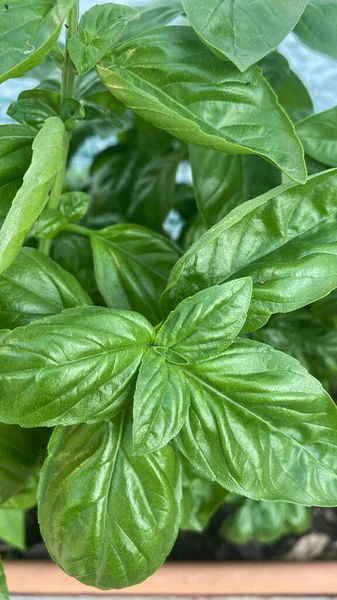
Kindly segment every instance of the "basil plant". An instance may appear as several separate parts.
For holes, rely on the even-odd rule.
[[[310,95],[277,48],[291,30],[307,45],[336,57],[337,6],[326,0],[180,0],[161,0],[138,7],[107,3],[94,5],[79,18],[79,0],[10,0],[0,6],[0,82],[20,76],[27,87],[7,109],[12,121],[0,128],[0,521],[13,517],[18,528],[14,543],[22,548],[23,511],[37,502],[40,528],[50,555],[61,568],[79,581],[102,589],[121,588],[142,582],[166,560],[180,528],[201,530],[228,492],[248,498],[251,507],[261,500],[270,510],[287,502],[276,531],[303,531],[308,522],[307,506],[337,506],[337,408],[328,393],[335,389],[337,356],[337,169],[337,108],[315,115]],[[76,173],[74,159],[84,144],[90,149],[98,135],[104,142],[87,172]],[[0,575],[0,595],[7,594]],[[66,44],[58,42],[62,29]]]

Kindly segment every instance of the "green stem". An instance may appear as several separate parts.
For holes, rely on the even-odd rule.
[[[78,25],[79,13],[79,0],[77,0],[69,15],[67,26],[65,54],[62,74],[61,95],[61,108],[67,98],[72,98],[74,93],[74,86],[76,74],[76,70],[73,64],[68,51],[68,43],[71,35],[76,34]],[[59,173],[56,179],[54,187],[48,205],[48,209],[58,209],[60,198],[63,188],[65,176],[71,133],[70,131],[65,131],[63,146],[64,154],[64,161],[63,168]],[[52,239],[44,239],[39,241],[39,250],[49,256],[51,248]]]
[[[72,232],[77,233],[83,236],[88,237],[95,235],[95,231],[79,225],[69,223],[65,229]]]

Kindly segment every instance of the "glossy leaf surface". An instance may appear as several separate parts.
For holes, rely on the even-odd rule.
[[[296,129],[306,153],[315,160],[331,167],[337,167],[337,106],[331,109],[314,115],[304,120],[297,124]]]
[[[62,310],[79,306],[87,306],[91,304],[91,300],[75,278],[51,259],[33,248],[22,248],[13,264],[0,276],[0,328],[14,329],[19,326],[25,325],[34,320],[39,319],[62,312]]]
[[[66,218],[69,222],[81,220],[86,214],[88,210],[90,201],[90,196],[83,192],[69,192],[62,195],[60,199],[60,203],[59,208],[61,212]]]
[[[184,366],[208,359],[222,353],[233,341],[240,331],[245,322],[251,296],[251,279],[243,279],[205,290],[183,301],[169,317],[157,334],[154,347],[149,349],[144,357],[137,381],[133,409],[134,423],[133,430],[134,450],[140,454],[151,452],[165,445],[178,434],[186,419],[190,401],[190,381],[185,378]]]
[[[74,4],[76,0],[39,0],[27,0],[23,5],[21,0],[12,0],[6,4],[2,3],[0,11],[0,29],[2,33],[0,44],[0,83],[12,77],[19,77],[39,64],[52,48],[58,38],[63,21]]]
[[[272,91],[256,66],[242,75],[230,62],[224,62],[209,53],[189,27],[164,27],[148,33],[116,47],[110,59],[106,59],[104,67],[98,66],[98,73],[113,95],[136,113],[156,126],[186,142],[230,153],[259,154],[280,168],[292,179],[303,183],[306,179],[306,174],[301,146],[294,132],[293,125],[278,104]],[[239,103],[240,111],[236,108]]]
[[[135,9],[125,6],[113,3],[108,3],[103,5],[98,4],[91,7],[81,18],[77,34],[71,37],[69,41],[68,47],[71,58],[80,75],[85,74],[93,68],[116,41],[122,32],[127,21],[132,18],[136,17],[137,13]]]
[[[119,412],[128,399],[134,378],[141,360],[153,338],[153,329],[143,316],[130,312],[114,311],[101,307],[69,309],[58,315],[34,322],[23,328],[16,329],[5,339],[0,351],[1,368],[0,379],[1,398],[0,419],[5,422],[15,422],[27,427],[60,424],[67,425],[82,422],[96,422],[114,415]],[[21,400],[13,403],[13,397]]]
[[[103,589],[120,588],[136,584],[148,577],[163,563],[177,536],[180,518],[181,480],[179,459],[172,447],[168,445],[160,451],[144,457],[137,457],[132,454],[130,428],[124,428],[119,419],[91,426],[82,425],[71,428],[56,428],[49,449],[49,457],[42,472],[39,494],[39,519],[43,536],[51,555],[64,570],[84,583]]]
[[[129,309],[136,310],[145,315],[154,325],[160,321],[160,313],[158,305],[160,295],[164,288],[171,269],[180,255],[179,250],[174,244],[167,239],[141,226],[125,224],[110,227],[95,233],[91,238],[95,267],[95,271],[98,287],[107,305],[112,308]]]
[[[337,180],[336,171],[332,170],[313,177],[303,186],[281,186],[235,209],[219,223],[205,233],[185,254],[174,267],[162,299],[163,310],[166,314],[185,297],[192,295],[198,291],[237,277],[250,276],[254,281],[253,295],[245,330],[252,331],[265,324],[271,314],[279,312],[290,312],[321,298],[336,287],[337,245],[336,229],[337,207]]]
[[[286,3],[282,0],[206,0],[181,0],[190,23],[200,38],[212,52],[221,58],[231,60],[242,72],[277,48],[280,43],[294,27],[300,18],[309,0],[294,0],[290,3]]]
[[[236,544],[246,544],[250,542],[255,541],[261,544],[268,544],[277,540],[286,535],[299,535],[305,533],[310,526],[311,516],[310,510],[304,506],[282,502],[278,502],[258,501],[246,498],[241,505],[231,514],[226,518],[221,527],[219,533],[221,537],[230,542]]]
[[[64,159],[63,139],[65,130],[62,121],[57,117],[49,118],[34,140],[33,145],[33,155],[31,164],[24,176],[23,183],[15,197],[0,231],[0,274],[11,265],[17,255],[24,241],[26,235],[44,208],[47,203],[57,176],[63,167]]]
[[[180,449],[195,466],[228,490],[257,499],[272,500],[282,500],[307,505],[334,506],[335,502],[337,481],[336,470],[336,443],[337,410],[332,400],[317,381],[294,359],[265,345],[245,339],[239,339],[217,359],[202,362],[194,366],[190,365],[184,372],[190,383],[191,402],[188,420],[178,436]]]

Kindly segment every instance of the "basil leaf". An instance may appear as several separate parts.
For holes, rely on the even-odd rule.
[[[30,478],[35,471],[37,466],[43,460],[46,446],[48,441],[48,437],[45,430],[25,430],[15,425],[7,425],[0,422],[0,476],[1,480],[0,497],[0,504],[3,504],[16,495],[26,486]]]
[[[59,209],[69,222],[81,220],[86,214],[88,210],[90,201],[90,196],[84,192],[74,191],[62,195],[60,199]]]
[[[91,247],[89,238],[70,232],[63,232],[54,239],[52,247],[52,255],[55,261],[78,280],[83,288],[89,295],[91,299],[95,301],[94,303],[100,305],[105,304],[97,289],[95,277]]]
[[[310,0],[303,15],[295,29],[295,33],[303,43],[309,46],[316,51],[329,55],[333,58],[337,59],[336,35],[337,19],[337,8],[334,0]]]
[[[150,348],[144,357],[137,381],[133,409],[134,422],[133,429],[134,451],[139,454],[146,454],[164,446],[179,433],[186,419],[190,401],[189,385],[184,376],[183,366],[189,363],[197,363],[223,352],[235,339],[245,322],[251,296],[251,279],[245,279],[232,282],[203,291],[183,301],[170,316],[157,335],[154,348]]]
[[[24,518],[25,514],[23,510],[13,509],[2,509],[0,506],[0,540],[2,540],[14,547],[23,550],[25,549],[25,523]]]
[[[108,3],[104,5],[96,5],[91,7],[88,11],[84,13],[80,21],[77,34],[71,37],[68,44],[68,49],[70,56],[80,75],[85,74],[93,68],[116,41],[121,34],[127,21],[131,18],[137,16],[137,11],[129,7],[112,3]]]
[[[221,221],[202,236],[174,266],[166,289],[162,297],[162,307],[165,315],[184,298],[211,286],[220,284],[229,279],[250,276],[254,283],[252,301],[249,311],[245,331],[253,331],[266,323],[271,314],[289,312],[322,298],[337,286],[337,259],[334,253],[337,239],[336,218],[337,209],[336,196],[336,171],[328,171],[309,179],[305,185],[281,186],[235,209]]]
[[[65,271],[54,261],[33,248],[22,248],[15,261],[5,272],[0,275],[0,328],[12,329],[18,326],[25,325],[34,320],[59,313],[65,309],[80,306],[87,306],[91,304],[91,300],[74,277]]]
[[[9,596],[7,587],[6,583],[6,579],[5,575],[2,561],[0,556],[0,600],[9,600]]]
[[[6,4],[1,6],[0,17],[0,29],[2,33],[0,44],[0,83],[12,77],[19,77],[39,64],[46,56],[58,39],[63,21],[75,3],[75,0],[41,0],[37,4],[36,0],[27,0],[23,6],[21,0],[11,0]]]
[[[247,200],[254,198],[281,184],[281,173],[271,165],[259,157],[253,156],[232,155],[190,145],[189,153],[193,177],[193,182],[198,209],[206,225],[210,227],[222,219],[233,209]]]
[[[63,167],[64,163],[64,154],[63,139],[65,130],[62,121],[57,117],[53,117],[47,120],[33,142],[33,153],[32,162],[24,177],[22,186],[16,195],[0,231],[0,273],[11,265],[24,241],[25,237],[44,208],[48,201],[50,192],[55,182],[57,176]]]
[[[336,472],[336,444],[337,410],[332,400],[317,381],[294,359],[267,346],[245,339],[238,339],[223,355],[184,369],[191,396],[189,416],[177,439],[180,449],[194,466],[228,490],[257,499],[289,501],[305,505],[334,506],[336,502],[337,477]]]
[[[153,329],[144,317],[133,312],[114,311],[101,307],[91,307],[64,310],[61,314],[31,323],[25,327],[16,329],[6,337],[0,351],[1,368],[0,379],[0,392],[1,396],[0,419],[4,422],[14,422],[27,427],[61,424],[66,425],[86,422],[91,423],[113,416],[119,412],[128,400],[135,376],[142,358],[154,336]],[[20,398],[19,402],[13,402],[13,398]]]
[[[178,532],[180,517],[181,483],[179,458],[171,446],[167,446],[160,451],[144,457],[132,455],[130,427],[122,425],[120,418],[113,421],[90,426],[82,425],[70,428],[56,428],[49,447],[49,457],[42,472],[39,490],[39,518],[42,534],[52,557],[67,573],[85,583],[102,589],[121,588],[141,582],[154,572],[164,561],[174,542]]]
[[[32,90],[27,90],[20,93],[18,100],[9,105],[7,113],[13,119],[24,125],[28,125],[36,129],[40,129],[43,125],[46,119],[54,116],[58,116],[60,105],[60,94],[52,90],[34,89]]]
[[[68,222],[59,210],[51,209],[45,209],[40,216],[36,222],[34,228],[33,233],[35,238],[42,239],[51,239],[58,235],[58,234],[66,229]]]
[[[259,64],[264,76],[274,90],[277,96],[279,102],[291,119],[295,123],[310,116],[314,110],[313,103],[308,91],[302,82],[290,68],[289,64],[286,58],[276,51],[261,60]]]
[[[302,121],[295,126],[306,153],[315,160],[332,167],[337,167],[337,106],[331,109],[314,115]]]
[[[246,498],[241,506],[227,517],[220,528],[219,535],[231,543],[238,544],[246,544],[253,541],[263,544],[269,544],[276,541],[284,536],[293,534],[298,535],[305,533],[310,528],[311,516],[311,512],[307,507],[283,502],[256,501],[248,498]]]
[[[91,239],[97,285],[108,307],[135,310],[145,315],[152,323],[158,323],[161,318],[158,304],[160,295],[163,290],[171,269],[180,255],[178,247],[166,238],[138,225],[121,224],[112,226],[92,234]]]
[[[181,519],[180,528],[184,530],[200,532],[204,530],[216,508],[223,503],[228,492],[216,483],[207,478],[181,455],[182,467],[182,488]]]
[[[226,60],[231,60],[242,72],[278,47],[280,43],[296,25],[308,3],[308,0],[295,0],[288,5],[282,0],[227,0],[207,0],[207,4],[202,0],[181,0],[191,25],[201,39],[214,54]]]
[[[17,125],[0,125],[0,227],[10,208],[11,203],[14,197],[21,185],[23,177],[30,164],[32,154],[31,147],[35,132],[30,128]]]
[[[144,6],[137,6],[138,15],[127,23],[122,35],[122,40],[127,40],[136,37],[153,29],[167,25],[177,18],[179,16],[183,14],[183,9],[180,0],[152,0]]]
[[[208,52],[189,27],[164,27],[138,37],[114,48],[111,58],[104,61],[105,67],[97,66],[98,73],[113,95],[136,113],[156,126],[186,142],[224,152],[235,153],[259,154],[284,171],[291,178],[302,183],[307,179],[301,146],[294,132],[293,125],[278,104],[274,94],[256,66],[243,75],[232,65],[225,63]],[[235,110],[236,102],[240,103],[240,110]]]

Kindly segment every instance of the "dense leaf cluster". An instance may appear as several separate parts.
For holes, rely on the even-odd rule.
[[[287,533],[303,533],[310,523],[309,507],[337,505],[337,408],[328,393],[336,389],[337,347],[337,109],[314,115],[309,93],[276,48],[290,31],[316,50],[336,56],[335,34],[337,6],[327,0],[206,0],[158,0],[137,9],[112,3],[94,6],[79,19],[78,0],[11,0],[0,7],[0,81],[27,74],[40,80],[38,85],[21,93],[7,111],[16,123],[0,126],[0,539],[23,549],[24,511],[38,503],[40,528],[52,558],[69,574],[100,589],[121,588],[143,581],[163,563],[181,529],[203,530],[215,508],[227,498],[237,508],[222,525],[221,536],[241,544],[253,538],[264,544]],[[114,141],[94,157],[89,174],[75,178],[70,162],[79,148],[96,134]],[[57,42],[63,22],[66,26],[66,47]],[[0,599],[7,594],[1,571]]]

